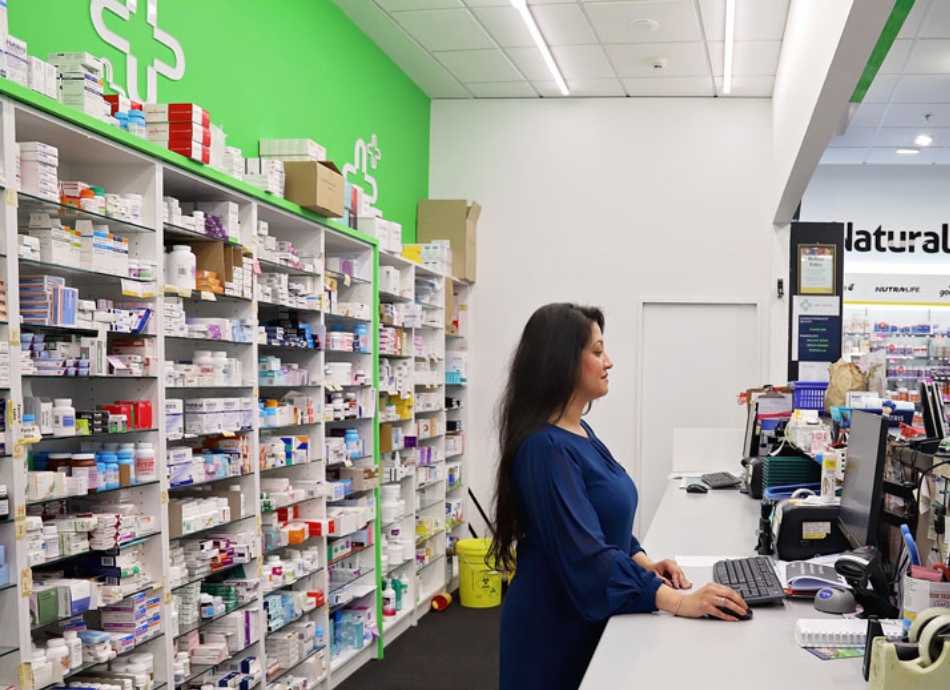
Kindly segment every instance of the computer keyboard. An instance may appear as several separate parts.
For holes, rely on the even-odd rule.
[[[729,488],[737,486],[741,483],[739,478],[727,472],[717,472],[711,473],[703,474],[701,478],[706,485],[713,489]]]
[[[718,561],[713,566],[713,578],[715,582],[726,585],[737,591],[749,605],[763,604],[781,602],[786,596],[770,558],[763,555],[739,559]]]

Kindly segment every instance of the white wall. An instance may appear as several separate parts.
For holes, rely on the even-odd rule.
[[[950,223],[950,167],[929,165],[821,165],[816,171],[802,200],[801,220],[853,222],[856,229],[874,230],[881,225],[886,230],[940,231],[942,223]],[[917,253],[911,254],[849,252],[845,258],[845,272],[890,274],[913,273],[950,274],[950,255]]]
[[[434,101],[432,107],[430,197],[477,199],[484,207],[478,233],[478,281],[471,301],[472,349],[469,419],[469,479],[482,503],[490,502],[496,456],[493,415],[508,358],[530,313],[551,300],[593,303],[605,308],[607,348],[615,362],[611,395],[595,407],[589,419],[620,461],[637,480],[641,475],[635,434],[638,350],[636,300],[664,299],[753,301],[773,307],[772,144],[771,106],[768,100],[661,99],[591,100]],[[692,339],[699,359],[707,339],[740,339],[750,334],[696,332],[685,325],[668,337]],[[669,464],[670,457],[649,457],[642,462]],[[687,384],[671,371],[670,385]],[[649,497],[658,490],[657,486],[639,487]],[[762,381],[735,382],[738,389]],[[640,516],[638,532],[649,523]],[[734,399],[710,403],[733,405]]]

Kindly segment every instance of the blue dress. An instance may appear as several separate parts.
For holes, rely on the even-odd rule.
[[[501,616],[500,690],[577,690],[607,622],[611,615],[655,611],[655,593],[663,581],[633,561],[632,556],[643,549],[631,532],[639,496],[633,481],[586,424],[588,439],[550,424],[528,437],[520,446],[511,476],[515,495],[525,519],[524,534],[517,545],[517,572],[506,595]]]

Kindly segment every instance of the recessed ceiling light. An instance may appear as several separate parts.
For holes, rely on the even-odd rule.
[[[919,134],[915,139],[915,145],[925,147],[930,145],[934,139],[930,135],[924,134]]]
[[[898,148],[896,151],[897,154],[906,155],[916,155],[920,153],[919,149],[907,148]]]
[[[649,33],[656,31],[660,25],[656,20],[645,18],[637,18],[630,21],[630,25],[631,29]]]

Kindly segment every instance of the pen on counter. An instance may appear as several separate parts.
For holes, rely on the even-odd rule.
[[[919,555],[915,541],[911,534],[909,526],[905,524],[901,524],[901,531],[910,556],[912,565],[920,565],[920,560]]]

